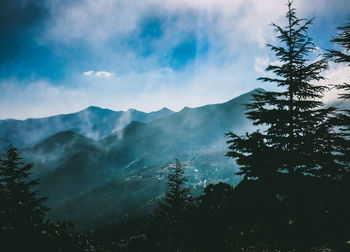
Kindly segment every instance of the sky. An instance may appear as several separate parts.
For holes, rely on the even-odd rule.
[[[278,44],[271,22],[285,26],[286,1],[278,0],[78,0],[0,0],[0,119],[13,118],[19,119],[34,118],[79,111],[89,106],[96,106],[117,110],[125,110],[132,108],[147,112],[157,110],[165,107],[177,111],[186,106],[193,107],[224,102],[255,88],[274,89],[272,85],[257,81],[257,77],[266,76],[264,70],[269,63],[277,61],[265,43]],[[319,54],[335,46],[329,42],[336,33],[336,27],[345,24],[350,15],[350,0],[295,0],[293,4],[299,18],[315,18],[309,32],[319,50]],[[350,78],[348,69],[343,65],[330,64],[329,70],[324,73],[329,82],[339,82]],[[329,94],[330,99],[334,98],[334,94]]]

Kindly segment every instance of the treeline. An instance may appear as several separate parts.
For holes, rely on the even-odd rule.
[[[338,35],[332,40],[338,48],[330,50],[323,56],[317,55],[317,48],[307,33],[312,21],[298,18],[290,1],[286,15],[287,24],[284,28],[273,23],[279,44],[268,46],[279,60],[278,64],[268,66],[266,70],[272,74],[259,80],[272,83],[277,91],[260,91],[254,95],[252,103],[247,104],[247,117],[263,129],[241,136],[229,131],[227,135],[229,149],[226,155],[235,159],[240,167],[238,174],[243,176],[243,180],[235,187],[222,183],[207,186],[201,196],[193,198],[187,184],[187,177],[178,160],[168,176],[168,190],[148,221],[123,239],[93,241],[91,237],[78,232],[72,223],[51,221],[46,216],[48,209],[44,206],[45,198],[40,198],[34,186],[39,182],[30,178],[31,164],[23,164],[16,148],[10,146],[7,153],[0,157],[0,251],[342,251],[348,251],[350,243],[350,111],[325,106],[322,102],[325,93],[330,89],[338,90],[340,99],[350,100],[350,84],[317,85],[318,81],[326,80],[321,74],[328,68],[328,61],[350,65],[350,21],[343,27],[338,27]],[[113,237],[111,229],[104,236]],[[99,236],[104,237],[103,231]]]

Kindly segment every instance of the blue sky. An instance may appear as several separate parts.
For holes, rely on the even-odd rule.
[[[118,110],[133,108],[145,111],[157,110],[166,107],[177,111],[185,106],[194,107],[212,103],[224,102],[238,95],[258,87],[270,89],[270,85],[255,80],[265,75],[264,68],[270,63],[276,60],[265,46],[266,43],[277,43],[270,22],[285,25],[286,1],[274,0],[136,0],[4,0],[0,9],[0,119],[11,118],[24,119],[78,111],[92,105]],[[336,27],[344,24],[350,16],[350,0],[295,0],[294,4],[298,17],[307,18],[317,17],[310,29],[310,34],[321,51],[334,46],[328,42],[336,32]],[[329,72],[323,73],[332,81],[348,79],[349,75],[345,67],[331,64]]]

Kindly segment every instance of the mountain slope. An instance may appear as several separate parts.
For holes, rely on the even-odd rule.
[[[40,143],[31,148],[25,149],[22,150],[22,155],[24,159],[34,163],[35,165],[33,172],[35,177],[41,177],[54,170],[61,165],[66,162],[71,158],[78,153],[86,153],[93,151],[98,151],[97,146],[95,141],[91,139],[79,134],[72,131],[64,131],[56,134],[46,139]]]
[[[30,147],[48,137],[62,131],[70,130],[78,133],[93,139],[100,139],[109,135],[115,131],[124,127],[132,121],[148,122],[171,114],[174,112],[165,108],[155,112],[147,113],[131,109],[127,111],[114,111],[107,109],[102,109],[98,107],[88,107],[88,108],[79,112],[70,114],[60,115],[44,118],[21,120],[10,119],[1,121],[0,132],[0,140],[2,141],[6,140],[10,142],[15,146],[19,148]]]
[[[80,229],[100,228],[111,224],[118,225],[136,218],[142,218],[150,214],[154,207],[160,199],[167,188],[166,182],[170,167],[175,167],[175,160],[171,163],[167,163],[161,166],[156,165],[146,166],[138,166],[138,169],[128,169],[108,182],[86,191],[75,197],[62,202],[54,207],[51,213],[52,217],[63,220],[71,220],[78,224]],[[210,183],[216,183],[220,181],[224,181],[233,184],[237,184],[240,179],[240,176],[234,176],[235,166],[233,160],[225,158],[225,152],[218,152],[200,156],[195,156],[188,160],[182,160],[182,165],[189,180],[188,184],[195,195],[202,193],[204,186]]]
[[[238,182],[240,178],[234,175],[235,167],[234,161],[225,157],[226,147],[225,132],[232,130],[238,133],[244,133],[252,126],[245,116],[245,110],[243,104],[249,103],[252,94],[255,90],[222,104],[209,105],[197,108],[185,108],[179,112],[147,123],[139,122],[133,122],[109,136],[98,141],[91,140],[72,132],[61,133],[51,137],[32,148],[26,149],[26,157],[30,162],[30,156],[34,161],[36,156],[44,156],[56,153],[58,162],[49,160],[40,163],[41,177],[41,182],[39,190],[43,195],[48,197],[53,216],[72,220],[87,229],[98,223],[103,226],[107,220],[117,221],[132,210],[148,208],[150,200],[161,196],[165,189],[166,176],[169,168],[177,157],[184,165],[186,174],[189,178],[189,183],[198,190],[202,190],[205,184],[225,181],[233,184]],[[97,205],[102,209],[100,215],[94,215],[94,210]],[[65,151],[57,153],[56,149]],[[47,171],[43,171],[46,165]],[[92,220],[86,223],[86,219]]]

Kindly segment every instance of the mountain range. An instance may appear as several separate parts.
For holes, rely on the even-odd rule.
[[[132,109],[125,111],[115,111],[107,109],[103,109],[98,107],[90,106],[87,109],[74,113],[34,119],[30,118],[26,120],[21,120],[9,119],[0,121],[0,138],[2,141],[6,140],[19,148],[30,147],[55,134],[59,132],[70,130],[95,140],[103,138],[124,127],[133,121],[146,122],[152,121],[162,117],[174,113],[170,109],[164,108],[158,111],[147,113]]]
[[[225,157],[227,147],[225,133],[232,130],[237,134],[242,134],[253,129],[251,122],[246,119],[244,104],[249,103],[253,93],[264,90],[257,89],[224,103],[203,106],[196,108],[185,108],[178,112],[172,112],[166,108],[149,114],[133,110],[121,112],[92,107],[77,113],[38,119],[29,119],[24,121],[6,120],[0,124],[1,135],[10,137],[19,144],[25,161],[34,163],[33,176],[41,179],[39,189],[41,195],[48,197],[47,205],[51,208],[50,216],[56,219],[70,220],[78,224],[81,229],[88,229],[119,223],[148,214],[166,190],[166,182],[169,169],[175,165],[175,158],[179,159],[189,179],[188,184],[194,194],[199,194],[207,184],[222,181],[232,184],[237,184],[241,178],[233,173],[237,170],[234,160]],[[26,140],[28,134],[33,136]]]

